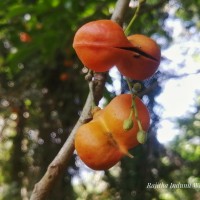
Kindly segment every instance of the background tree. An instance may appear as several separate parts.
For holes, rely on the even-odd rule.
[[[0,113],[0,188],[1,192],[0,199],[28,199],[36,182],[43,176],[48,166],[64,143],[78,118],[82,110],[88,91],[88,85],[84,78],[86,72],[72,48],[73,37],[77,29],[84,23],[98,19],[110,19],[116,2],[112,0],[103,0],[96,2],[90,0],[86,1],[58,0],[49,1],[39,0],[31,0],[27,1],[19,0],[12,1],[11,0],[0,1]],[[167,150],[156,140],[156,129],[159,116],[154,112],[155,104],[154,98],[160,91],[160,77],[166,75],[162,73],[143,83],[145,87],[151,88],[151,85],[157,85],[150,90],[145,92],[144,99],[152,113],[152,123],[147,144],[133,149],[134,159],[124,158],[119,166],[116,177],[109,171],[105,171],[105,179],[109,186],[100,194],[88,192],[88,198],[114,199],[145,199],[160,198],[160,191],[145,189],[147,183],[163,180],[167,183],[181,180],[185,180],[193,174],[192,181],[197,180],[198,174],[198,145],[188,143],[194,136],[199,137],[198,132],[197,118],[192,118],[181,122],[184,126],[187,134],[182,138],[177,138],[171,146],[172,149]],[[169,11],[176,8],[175,16],[182,20],[186,30],[199,29],[200,0],[190,2],[186,0],[174,1],[148,1],[142,5],[139,15],[130,32],[135,33],[141,33],[155,38],[163,48],[167,47],[173,39],[170,30],[165,29],[165,21],[171,17]],[[75,193],[70,180],[79,172],[76,156],[74,154],[65,170],[65,174],[60,178],[48,199],[77,199],[80,194]],[[199,193],[195,190],[193,194],[186,189],[181,192],[177,191],[174,195],[170,190],[170,199],[184,199],[182,193],[187,197],[198,198]],[[127,26],[136,8],[137,2],[133,0],[126,12],[123,25]],[[108,100],[115,96],[115,92],[110,92],[108,86],[103,93]],[[106,86],[113,85],[112,79],[108,74]],[[122,76],[122,91],[126,92],[126,87]],[[182,151],[187,142],[188,147],[187,151]],[[179,165],[175,162],[175,158],[179,161]]]

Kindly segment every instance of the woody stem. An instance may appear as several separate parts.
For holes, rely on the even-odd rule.
[[[91,78],[88,79],[89,90],[91,94],[92,108],[94,108],[96,106],[94,98],[94,86],[92,78],[93,80],[93,74],[92,70],[89,70],[86,76]]]

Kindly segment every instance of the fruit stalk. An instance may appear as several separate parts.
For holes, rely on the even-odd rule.
[[[125,32],[125,35],[128,35],[129,33],[130,28],[133,24],[137,17],[138,17],[141,6],[141,4],[145,2],[144,0],[139,0],[138,3],[138,5],[134,14],[131,20],[126,28],[124,32]]]

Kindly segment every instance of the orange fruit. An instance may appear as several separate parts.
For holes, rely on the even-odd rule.
[[[131,47],[130,43],[127,39],[124,33],[122,28],[116,23],[110,20],[96,20],[98,21],[93,21],[85,24],[76,32],[73,43],[73,46],[78,56],[84,65],[90,69],[97,72],[101,72],[108,71],[112,67],[118,63],[118,59],[121,55],[121,50],[117,47]]]
[[[132,46],[131,48],[124,48],[127,50],[126,53],[126,59],[121,60],[117,67],[121,74],[132,79],[139,80],[143,80],[148,78],[152,76],[156,71],[157,70],[160,63],[161,56],[161,52],[159,47],[156,42],[152,39],[144,35],[139,34],[135,34],[128,37],[128,40],[131,42]]]

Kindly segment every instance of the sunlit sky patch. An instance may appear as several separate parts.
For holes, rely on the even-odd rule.
[[[155,100],[162,105],[164,110],[160,119],[160,124],[157,135],[160,142],[165,143],[172,140],[174,136],[181,132],[177,127],[177,123],[175,119],[183,117],[195,111],[195,105],[197,102],[197,92],[200,92],[200,88],[198,88],[198,83],[200,83],[200,73],[198,73],[200,69],[199,67],[200,63],[200,49],[199,34],[194,32],[196,31],[192,28],[191,30],[186,30],[183,26],[181,20],[168,19],[165,24],[167,28],[172,30],[172,36],[174,40],[172,45],[167,49],[162,51],[162,56],[167,58],[168,62],[161,63],[160,70],[163,72],[178,76],[178,78],[170,79],[163,82],[162,86],[163,90],[161,94]]]

